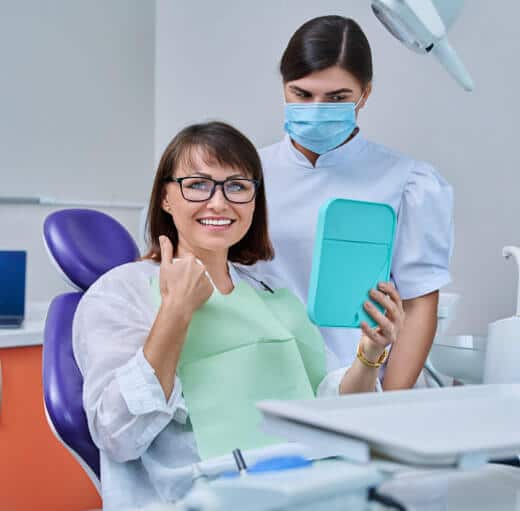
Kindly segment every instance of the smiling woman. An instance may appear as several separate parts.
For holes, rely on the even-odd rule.
[[[188,252],[199,254],[222,246],[230,249],[225,255],[232,262],[249,265],[261,260],[271,260],[274,254],[267,232],[267,219],[265,191],[260,160],[257,151],[249,140],[234,128],[223,123],[215,122],[207,124],[190,126],[179,133],[167,147],[160,161],[151,196],[147,222],[148,243],[150,248],[145,257],[161,262],[159,238],[163,234],[171,240],[176,257]],[[224,236],[204,238],[204,232],[223,232]],[[180,232],[189,232],[188,239],[181,237]],[[185,218],[189,218],[189,223],[185,223]]]
[[[356,360],[351,367],[327,372],[327,349],[317,329],[309,320],[303,303],[287,289],[269,287],[262,278],[251,278],[245,266],[274,257],[267,229],[267,212],[261,162],[255,148],[245,136],[227,124],[214,122],[186,127],[169,144],[159,163],[151,195],[148,222],[150,250],[142,260],[115,268],[96,281],[83,296],[74,319],[74,353],[84,379],[84,405],[93,440],[99,448],[104,509],[123,509],[142,506],[155,501],[173,502],[184,494],[192,484],[192,465],[203,459],[229,454],[236,448],[244,449],[249,462],[278,453],[301,454],[297,447],[279,445],[279,440],[262,432],[258,427],[260,416],[254,403],[267,399],[306,399],[318,396],[376,390],[378,365]],[[364,336],[359,339],[364,355],[377,361],[399,331],[404,316],[397,291],[390,286],[372,298],[388,308],[388,318],[375,310],[372,315],[381,328],[381,335],[376,341]]]

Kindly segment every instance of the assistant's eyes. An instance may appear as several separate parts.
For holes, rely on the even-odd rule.
[[[351,101],[350,94],[338,94],[330,95],[324,94],[323,99],[319,99],[319,101],[326,102],[342,102]],[[301,90],[291,89],[292,94],[296,97],[302,100],[308,100],[313,98],[313,95],[311,93]]]
[[[346,95],[333,95],[335,96],[331,96],[327,99],[332,102],[340,102],[348,100]]]
[[[302,91],[292,90],[293,94],[298,97],[303,98],[308,98],[312,97],[312,95],[306,92]]]

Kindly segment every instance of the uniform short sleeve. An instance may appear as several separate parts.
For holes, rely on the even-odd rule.
[[[453,243],[453,189],[431,166],[421,162],[416,162],[405,186],[398,214],[398,221],[392,267],[392,277],[403,299],[412,299],[437,290],[450,282],[449,264]]]

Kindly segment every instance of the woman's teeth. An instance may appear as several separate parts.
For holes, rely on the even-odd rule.
[[[232,223],[233,222],[229,219],[223,220],[202,219],[201,218],[198,222],[204,225],[218,225],[216,226],[224,225],[228,225]]]

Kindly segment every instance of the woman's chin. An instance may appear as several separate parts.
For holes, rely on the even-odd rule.
[[[227,252],[231,246],[235,244],[238,241],[223,238],[217,239],[214,237],[206,237],[203,239],[199,239],[193,242],[192,246],[197,248],[202,251],[209,252],[217,252],[215,253]]]

